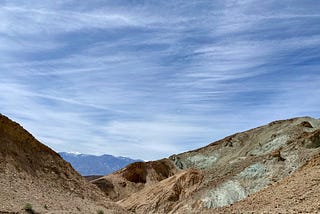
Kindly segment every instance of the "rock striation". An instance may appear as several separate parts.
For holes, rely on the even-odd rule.
[[[162,160],[131,165],[121,170],[93,181],[108,195],[120,205],[130,211],[140,213],[197,213],[218,211],[222,213],[224,209],[236,203],[247,199],[293,175],[301,169],[306,163],[319,155],[320,149],[320,120],[307,117],[303,117],[286,120],[276,121],[263,126],[229,136],[223,139],[196,150],[174,155]],[[242,206],[240,211],[253,211],[247,206]],[[103,183],[106,188],[101,188]],[[158,165],[162,167],[151,167]]]
[[[175,155],[155,161],[133,163],[111,174],[101,177],[92,176],[87,180],[75,171],[70,164],[63,160],[60,155],[38,141],[18,124],[0,114],[0,213],[24,213],[23,208],[27,203],[32,204],[36,213],[96,213],[100,210],[106,213],[235,213],[318,213],[320,202],[318,195],[320,188],[320,181],[318,177],[320,170],[320,120],[308,117],[303,117],[277,121],[240,133],[232,135],[199,149]]]

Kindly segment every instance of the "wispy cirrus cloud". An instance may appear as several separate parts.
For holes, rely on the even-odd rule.
[[[77,151],[85,153],[106,153],[144,159],[154,159],[201,146],[221,137],[278,119],[306,115],[319,117],[318,100],[320,31],[318,25],[320,18],[320,4],[297,1],[270,1],[264,2],[252,0],[236,1],[199,1],[133,2],[125,1],[93,1],[88,2],[68,1],[30,1],[26,2],[14,1],[0,3],[0,111],[21,123],[43,142],[59,151]]]
[[[115,28],[139,25],[139,23],[134,21],[134,18],[124,14],[121,14],[104,11],[99,12],[99,10],[91,12],[75,12],[68,10],[58,10],[58,11],[47,9],[34,9],[32,7],[2,7],[2,23],[0,28],[0,32],[2,32],[10,35],[23,34],[29,35],[42,33],[49,34],[65,33],[83,29],[106,28]]]

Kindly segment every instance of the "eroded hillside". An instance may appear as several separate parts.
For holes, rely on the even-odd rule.
[[[97,210],[103,210],[108,213],[124,213],[125,211],[118,206],[109,201],[97,187],[89,183],[82,177],[66,162],[56,153],[46,146],[37,141],[31,134],[26,131],[18,124],[8,119],[8,118],[0,114],[0,208],[0,212],[21,212],[22,208],[28,203],[32,204],[34,210],[38,213],[96,213]]]
[[[320,156],[318,155],[309,161],[293,174],[278,182],[272,184],[259,192],[249,196],[249,197],[230,206],[216,209],[215,210],[209,209],[200,211],[203,213],[235,213],[239,211],[251,213],[253,212],[260,213],[320,213],[320,201],[319,197],[320,185],[320,180],[319,176],[320,172]]]
[[[319,203],[318,194],[320,187],[318,176],[320,172],[320,120],[307,117],[278,121],[244,132],[235,134],[196,150],[175,155],[156,161],[134,163],[112,174],[92,180],[90,184],[56,153],[38,141],[18,124],[1,115],[0,116],[0,213],[21,213],[26,203],[31,203],[36,213],[96,213],[99,209],[107,213],[208,213],[261,212],[273,213],[318,212]]]
[[[230,205],[247,197],[291,175],[308,161],[318,154],[320,150],[320,120],[304,117],[287,120],[276,121],[264,126],[230,136],[200,149],[172,156],[167,159],[141,164],[144,166],[131,165],[117,172],[94,181],[108,195],[120,205],[131,211],[139,213],[197,213],[208,210],[212,210]],[[156,170],[150,165],[155,165],[166,162],[165,167]]]

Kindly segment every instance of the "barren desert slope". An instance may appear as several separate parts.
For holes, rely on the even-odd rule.
[[[114,173],[95,179],[90,183],[79,174],[55,152],[38,141],[18,124],[1,115],[0,120],[0,213],[24,213],[23,208],[26,203],[31,203],[36,213],[96,213],[99,209],[107,213],[241,213],[245,212],[266,213],[314,213],[319,212],[320,202],[318,198],[320,183],[318,176],[320,172],[320,120],[308,117],[302,117],[272,122],[266,125],[232,135],[199,149],[175,155],[156,161],[134,163]]]
[[[35,139],[31,134],[24,130],[21,126],[0,114],[0,213],[10,212],[13,213],[20,213],[26,204],[30,203],[36,213],[96,213],[97,210],[102,210],[106,213],[125,213],[125,211],[117,205],[109,201],[100,190],[88,182],[73,169],[70,164],[66,162],[55,152]]]
[[[320,120],[307,117],[303,117],[286,120],[276,121],[268,124],[245,132],[234,134],[200,149],[179,154],[157,161],[132,164],[121,170],[91,182],[97,185],[113,200],[128,210],[139,213],[198,213],[209,212],[220,213],[234,211],[253,211],[264,210],[277,212],[278,198],[285,197],[286,191],[273,191],[274,187],[284,188],[283,182],[294,182],[303,189],[304,181],[311,181],[306,179],[294,180],[299,173],[311,173],[313,170],[305,171],[308,167],[304,166],[308,161],[317,162],[320,149]],[[294,203],[294,206],[284,203],[281,210],[291,210],[295,207],[307,212],[307,206],[302,205],[308,201],[298,200],[300,204]],[[270,199],[267,206],[258,200],[260,193],[262,198]],[[245,204],[253,200],[260,202],[251,207]],[[266,191],[277,193],[266,196]],[[297,199],[297,194],[292,194],[293,201]],[[312,169],[317,170],[317,165],[312,165]],[[236,203],[233,208],[228,207]],[[315,196],[313,200],[319,200]],[[247,199],[243,202],[235,203]],[[286,192],[295,192],[290,190]]]

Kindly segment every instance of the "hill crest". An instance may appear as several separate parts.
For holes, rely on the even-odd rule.
[[[209,210],[213,210],[230,205],[260,191],[265,188],[290,176],[320,152],[320,120],[307,117],[303,117],[286,120],[275,121],[263,126],[232,135],[199,149],[171,156],[166,159],[144,163],[140,166],[136,165],[130,165],[123,169],[99,179],[91,181],[99,186],[108,186],[102,190],[108,195],[113,195],[112,199],[129,210],[139,213],[191,213]],[[180,174],[191,179],[192,183],[181,180]],[[145,182],[138,182],[134,177],[143,177]],[[161,165],[166,164],[157,170],[152,166]],[[168,170],[167,176],[159,176]]]
[[[31,203],[36,212],[45,213],[49,212],[56,213],[62,213],[66,212],[73,213],[77,213],[81,212],[92,213],[99,209],[111,212],[126,212],[118,206],[110,202],[97,187],[89,183],[72,168],[70,164],[65,161],[55,152],[48,147],[42,144],[37,140],[19,124],[14,122],[7,117],[0,114],[0,199],[1,203],[0,208],[0,212],[20,212],[26,203]]]

